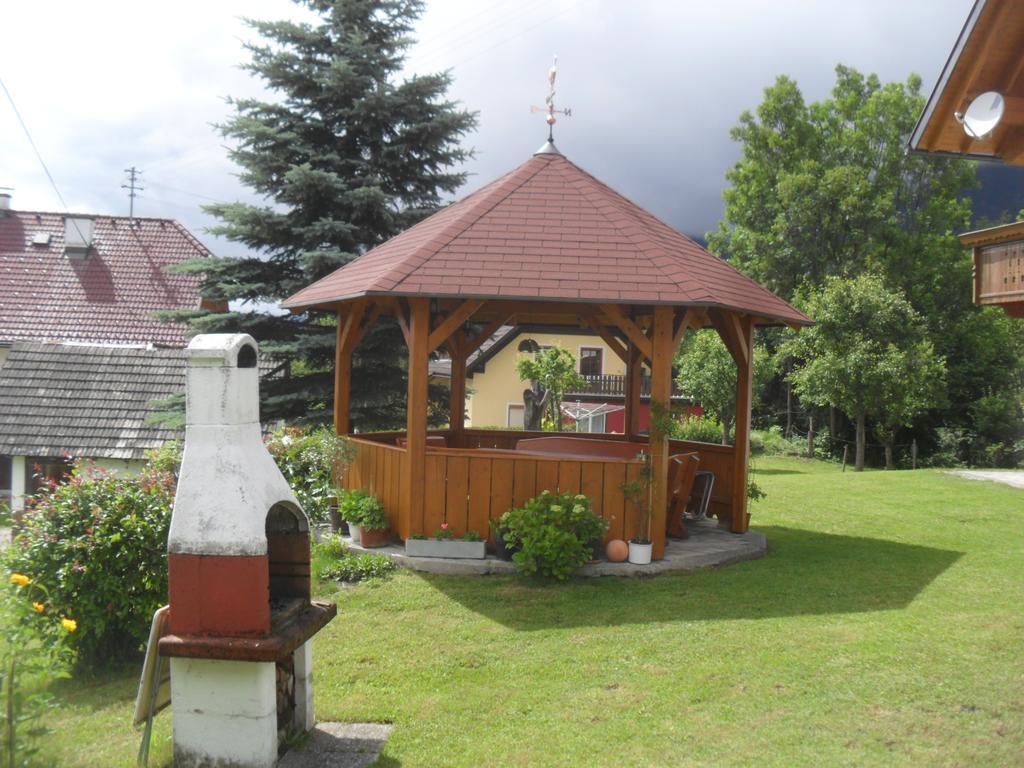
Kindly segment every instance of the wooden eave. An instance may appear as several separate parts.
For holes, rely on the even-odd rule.
[[[1016,0],[977,0],[971,11],[910,140],[911,149],[922,152],[961,155],[984,159],[1000,159],[1011,164],[1024,164],[1024,55],[1024,4]],[[955,117],[955,113],[964,110],[971,100],[987,91],[998,91],[1006,99],[1006,112],[1000,125],[985,139],[978,141],[969,137]]]
[[[959,235],[960,242],[966,247],[976,247],[1019,240],[1024,240],[1024,220],[1013,223],[974,231]]]

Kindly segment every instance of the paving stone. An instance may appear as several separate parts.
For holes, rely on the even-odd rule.
[[[624,577],[651,576],[667,572],[688,571],[721,566],[765,556],[767,552],[767,541],[764,535],[756,531],[749,531],[744,534],[734,534],[718,526],[715,520],[687,522],[690,538],[685,540],[670,539],[666,545],[665,557],[648,565],[602,561],[584,566],[577,575],[585,577],[614,576]],[[500,560],[492,556],[479,560],[408,557],[402,545],[394,544],[385,547],[368,549],[352,544],[352,550],[360,552],[374,552],[389,556],[398,566],[422,572],[445,575],[482,575],[502,573],[515,573],[515,567],[511,562]]]
[[[302,747],[290,750],[278,763],[278,768],[366,768],[376,762],[393,726],[385,724],[361,724],[324,722],[317,724],[313,731],[311,740]]]
[[[1024,489],[1024,471],[992,471],[971,470],[967,471],[958,471],[951,473],[961,477],[978,480],[986,480],[1003,484],[1008,485],[1012,487]]]

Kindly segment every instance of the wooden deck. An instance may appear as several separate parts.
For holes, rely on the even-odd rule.
[[[401,474],[406,471],[407,451],[397,443],[405,436],[401,431],[350,436],[358,452],[342,483],[347,489],[366,488],[381,499],[393,530],[403,539],[415,533],[432,535],[446,520],[457,537],[471,529],[491,540],[489,521],[543,491],[583,493],[591,500],[594,510],[609,521],[608,539],[631,539],[636,533],[636,514],[619,489],[622,482],[638,478],[641,462],[636,459],[592,458],[575,454],[570,457],[551,456],[515,451],[518,441],[525,438],[551,437],[553,433],[465,429],[460,431],[434,430],[429,433],[421,517],[413,518],[408,500],[401,495]],[[716,479],[710,512],[728,523],[732,502],[734,451],[732,446],[672,440],[669,453],[698,452],[702,468],[715,472]],[[622,434],[562,433],[566,437],[583,440],[626,441]],[[664,542],[664,527],[652,526],[653,539]],[[440,447],[438,438],[443,438],[446,446]]]

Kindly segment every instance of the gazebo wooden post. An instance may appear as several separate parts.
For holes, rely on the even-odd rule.
[[[454,445],[461,448],[461,434],[464,430],[465,412],[466,378],[466,363],[467,357],[464,351],[465,346],[461,334],[456,334],[449,340],[448,345],[451,358],[450,397],[450,412],[449,427],[455,435]]]
[[[664,555],[667,506],[668,498],[668,470],[669,436],[659,428],[661,424],[656,415],[664,416],[668,414],[655,414],[656,404],[670,409],[673,328],[674,314],[671,306],[655,306],[654,311],[654,321],[651,339],[652,353],[651,364],[651,403],[652,415],[649,432],[652,478],[652,511],[650,536],[654,545],[652,555],[656,559],[661,559]]]
[[[352,350],[346,348],[344,333],[344,318],[339,310],[337,321],[336,353],[335,357],[334,400],[333,420],[336,434],[345,436],[350,430],[350,391],[352,364]]]
[[[639,434],[639,413],[642,387],[641,382],[643,357],[638,348],[631,341],[627,348],[627,355],[624,399],[625,403],[624,422],[624,430],[627,441],[632,439]]]
[[[429,298],[410,298],[409,303],[409,337],[406,441],[405,471],[402,475],[401,493],[403,502],[397,532],[403,539],[416,532],[422,532],[424,515],[424,494],[426,459],[426,444],[430,319]]]
[[[730,530],[735,533],[744,533],[748,530],[747,499],[753,383],[753,323],[751,317],[744,317],[738,323],[738,334],[743,349],[746,353],[737,363],[737,387],[735,421],[733,484]]]

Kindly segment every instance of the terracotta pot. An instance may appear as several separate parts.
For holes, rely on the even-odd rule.
[[[361,533],[361,546],[365,548],[374,548],[386,546],[389,542],[389,533],[388,529],[372,529],[362,528]]]
[[[608,542],[606,549],[606,554],[609,561],[614,562],[622,562],[627,559],[629,551],[628,544],[624,541],[619,539],[615,539]]]

